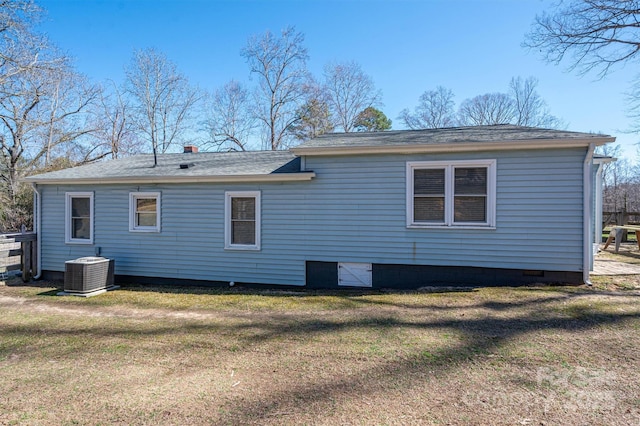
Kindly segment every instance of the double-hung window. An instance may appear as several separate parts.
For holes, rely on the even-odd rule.
[[[407,227],[495,227],[496,181],[496,160],[473,160],[471,161],[452,161],[448,162],[436,161],[431,162],[427,161],[407,162]]]
[[[132,232],[160,232],[160,192],[135,192],[130,194],[129,221],[129,230]]]
[[[237,191],[237,192],[225,192],[225,249],[260,250],[260,191]]]
[[[94,221],[93,192],[67,192],[65,206],[65,242],[69,244],[93,244],[93,223]]]

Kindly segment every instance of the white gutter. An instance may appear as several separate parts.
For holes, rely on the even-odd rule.
[[[34,232],[36,235],[36,275],[32,278],[36,280],[40,279],[42,273],[41,260],[41,237],[40,233],[41,227],[41,194],[38,189],[37,184],[31,183],[34,191]]]
[[[286,173],[251,175],[233,175],[211,176],[126,176],[94,178],[96,177],[82,178],[40,178],[36,176],[24,178],[25,182],[44,184],[145,184],[180,183],[231,183],[262,182],[266,183],[273,182],[286,182],[309,181],[316,177],[315,172],[300,172],[298,173]]]
[[[591,243],[591,232],[592,216],[591,207],[592,203],[591,188],[591,165],[595,148],[595,144],[591,143],[588,148],[583,165],[583,280],[584,284],[591,286],[590,277],[591,261],[593,250]]]
[[[603,214],[602,210],[603,190],[602,176],[603,170],[603,165],[602,163],[598,165],[598,169],[596,173],[595,192],[595,199],[592,201],[596,208],[595,217],[595,229],[593,245],[594,245],[592,253],[597,253],[596,248],[596,243],[599,246],[602,241],[603,223]],[[595,159],[594,162],[595,165]]]
[[[613,162],[618,160],[612,157],[608,158],[593,158],[593,164],[599,166],[596,173],[595,192],[595,198],[592,203],[596,206],[595,218],[594,249],[594,256],[597,252],[595,248],[600,246],[602,236],[603,226],[602,210],[603,206],[602,199],[603,201],[603,185],[602,176],[605,164]]]
[[[379,145],[343,146],[313,147],[306,147],[302,146],[290,148],[291,153],[301,156],[343,155],[366,154],[407,154],[430,153],[473,152],[500,150],[518,150],[583,147],[592,145],[598,146],[615,141],[615,137],[592,137],[590,138],[560,139],[539,139],[508,142],[467,142],[423,144],[419,143]]]

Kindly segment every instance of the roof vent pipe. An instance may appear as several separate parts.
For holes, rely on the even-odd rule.
[[[194,145],[186,145],[185,144],[183,153],[197,153],[198,151],[198,147]]]

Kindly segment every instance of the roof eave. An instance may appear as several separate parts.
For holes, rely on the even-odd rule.
[[[502,150],[515,150],[584,147],[593,143],[598,146],[615,141],[615,137],[601,137],[580,138],[572,139],[540,139],[505,142],[490,142],[486,143],[470,142],[434,144],[414,144],[371,146],[310,147],[294,147],[289,150],[295,154],[309,156],[320,155],[343,155],[366,154],[404,154],[427,153],[456,152],[472,152]]]
[[[189,183],[232,183],[255,182],[285,182],[308,181],[316,177],[315,172],[298,172],[296,173],[282,173],[268,174],[246,175],[204,176],[133,176],[113,177],[97,178],[99,177],[83,178],[65,178],[41,179],[36,176],[24,178],[23,181],[29,183],[53,185],[72,184],[138,184]]]

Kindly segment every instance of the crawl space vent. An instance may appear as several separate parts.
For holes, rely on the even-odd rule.
[[[372,287],[372,263],[338,263],[338,283],[340,286],[361,287]]]

